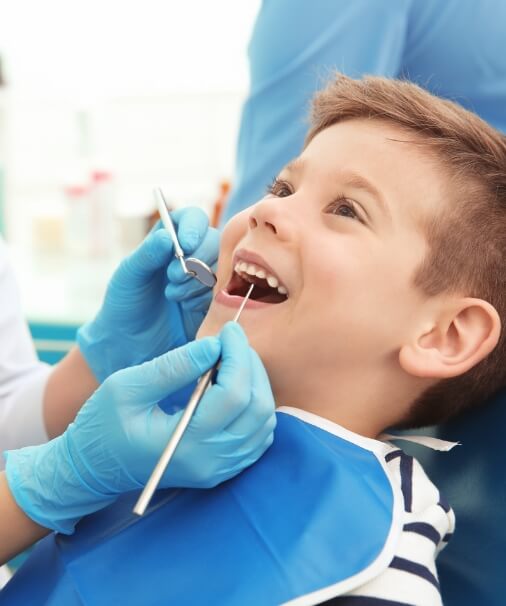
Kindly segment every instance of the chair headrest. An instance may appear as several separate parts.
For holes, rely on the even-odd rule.
[[[438,559],[438,564],[444,604],[448,606],[475,606],[480,603],[489,606],[503,606],[506,583],[504,575],[504,563],[506,559],[506,431],[506,388],[482,408],[438,427],[433,430],[432,435],[452,441],[459,441],[462,445],[447,453],[437,453],[417,448],[415,455],[420,461],[427,473],[454,509],[456,516],[456,533]]]

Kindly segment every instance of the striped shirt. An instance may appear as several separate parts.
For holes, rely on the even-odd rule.
[[[453,511],[434,485],[428,478],[418,461],[393,445],[392,449],[386,454],[385,458],[394,479],[398,481],[404,498],[404,514],[403,529],[395,555],[388,568],[376,578],[345,595],[325,602],[329,606],[442,606],[442,601],[435,561],[439,552],[446,544],[454,531],[455,519]]]

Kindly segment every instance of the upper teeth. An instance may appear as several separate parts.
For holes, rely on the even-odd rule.
[[[276,288],[280,294],[286,295],[288,291],[284,286],[280,285],[279,281],[276,277],[272,275],[267,273],[266,270],[254,264],[241,261],[236,263],[234,269],[237,273],[242,272],[246,273],[253,276],[266,280],[268,284],[271,288]]]

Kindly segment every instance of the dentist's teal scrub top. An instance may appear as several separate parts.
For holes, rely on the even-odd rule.
[[[225,220],[263,197],[267,186],[286,163],[299,154],[308,125],[307,118],[310,99],[336,69],[352,77],[368,74],[407,78],[436,94],[456,101],[479,115],[499,130],[506,132],[506,0],[263,0],[249,46],[250,76],[250,92],[243,108],[237,155],[234,188],[224,213]]]

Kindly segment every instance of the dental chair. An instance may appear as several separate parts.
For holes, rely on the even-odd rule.
[[[506,420],[506,389],[502,389],[484,408],[459,419],[439,426],[430,433],[437,437],[462,443],[446,454],[410,446],[409,450],[418,458],[427,473],[454,509],[456,516],[456,531],[448,546],[442,551],[437,560],[444,606],[506,606]]]

